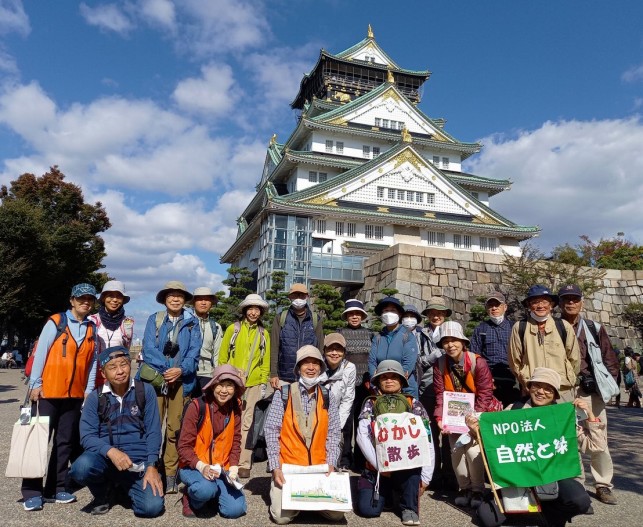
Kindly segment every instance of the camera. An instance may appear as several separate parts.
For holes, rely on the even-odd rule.
[[[178,343],[174,343],[171,341],[167,341],[164,346],[163,353],[166,356],[173,358],[176,356],[179,350],[179,346]]]
[[[584,392],[588,394],[597,393],[597,387],[596,382],[593,376],[589,375],[580,375],[580,381],[579,386]]]

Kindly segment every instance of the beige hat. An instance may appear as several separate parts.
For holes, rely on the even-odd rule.
[[[375,372],[371,378],[371,383],[375,383],[376,386],[378,386],[376,379],[381,375],[387,373],[395,373],[400,377],[401,381],[402,387],[408,387],[408,381],[404,372],[403,368],[399,362],[394,360],[384,360],[379,363]]]
[[[296,363],[294,369],[294,373],[299,376],[299,363],[306,358],[314,358],[318,360],[321,365],[321,369],[320,373],[323,373],[326,369],[326,365],[322,355],[318,348],[314,346],[310,345],[303,345],[297,352],[296,359]]]
[[[289,293],[289,295],[293,293],[300,293],[309,294],[308,290],[304,284],[298,283],[293,283],[290,288]]]
[[[445,301],[442,297],[436,296],[429,298],[427,307],[422,311],[422,315],[427,316],[430,310],[447,311],[446,312],[445,316],[448,317],[452,315],[452,310],[448,308]]]
[[[216,367],[213,372],[211,380],[202,388],[203,393],[209,389],[214,388],[216,384],[218,384],[224,380],[231,380],[236,386],[236,393],[237,397],[241,397],[245,391],[245,385],[237,369],[227,363]]]
[[[100,295],[99,300],[102,304],[104,302],[104,298],[108,292],[120,292],[123,296],[123,304],[127,304],[130,300],[130,297],[125,293],[125,289],[124,284],[120,281],[114,280],[110,280],[104,284]]]
[[[531,378],[527,382],[528,388],[532,382],[538,382],[545,383],[553,387],[555,391],[555,399],[560,399],[559,389],[560,391],[561,378],[559,373],[552,369],[544,367],[539,367],[534,369]]]
[[[506,304],[506,298],[504,294],[498,291],[497,291],[488,295],[485,301],[485,307],[490,300],[496,300],[501,304]]]
[[[246,296],[246,298],[239,304],[238,308],[240,312],[243,312],[246,307],[255,306],[260,308],[263,314],[268,310],[269,306],[267,302],[259,295],[254,293]]]
[[[187,289],[183,282],[179,281],[170,281],[165,284],[164,288],[157,293],[156,297],[156,301],[161,304],[165,304],[165,300],[167,295],[170,291],[180,291],[184,293],[186,302],[192,300],[192,295]]]
[[[342,346],[346,351],[346,341],[343,335],[339,333],[331,333],[326,335],[324,341],[324,349],[329,346],[333,344],[338,344]]]
[[[463,330],[461,324],[455,321],[445,321],[439,328],[439,340],[438,345],[442,348],[442,340],[447,337],[451,337],[456,338],[466,343],[467,347],[470,343],[469,339],[464,335]]]
[[[193,295],[193,299],[198,296],[201,297],[209,297],[211,298],[213,303],[219,302],[214,292],[208,287],[198,287],[194,290]]]

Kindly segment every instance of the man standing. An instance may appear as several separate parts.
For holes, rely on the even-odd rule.
[[[508,348],[513,324],[504,316],[507,310],[506,297],[500,292],[494,292],[488,296],[485,302],[485,306],[489,319],[480,323],[474,330],[471,339],[471,351],[480,355],[488,362],[494,381],[494,395],[502,402],[505,407],[517,401],[520,397],[520,391],[516,386],[516,380],[509,367],[508,356]]]
[[[222,327],[210,315],[211,308],[219,301],[210,288],[206,287],[199,287],[194,290],[192,302],[195,314],[199,323],[201,336],[201,346],[197,371],[197,381],[195,389],[195,396],[200,396],[202,393],[202,388],[211,380],[213,371],[219,362],[219,352],[223,336]]]
[[[44,488],[44,500],[59,503],[71,503],[76,501],[76,496],[70,493],[66,487],[67,476],[74,452],[80,449],[78,428],[83,400],[93,390],[96,372],[95,347],[95,325],[87,319],[96,299],[96,290],[92,284],[82,283],[72,287],[70,302],[71,308],[65,312],[52,315],[44,326],[37,343],[29,384],[30,398],[33,403],[32,414],[38,410],[41,416],[48,416],[53,443]],[[29,512],[43,509],[43,481],[39,479],[24,479],[22,483],[23,507]]]
[[[143,360],[136,377],[150,383],[156,389],[161,425],[166,421],[165,439],[163,463],[166,480],[166,493],[177,493],[176,476],[178,465],[178,454],[176,448],[176,436],[179,429],[184,406],[196,385],[196,373],[201,343],[200,326],[190,311],[184,309],[185,302],[193,297],[181,281],[169,281],[156,296],[157,302],[164,305],[165,309],[151,315],[148,319],[145,330],[143,344]]]
[[[607,446],[607,416],[605,409],[605,401],[596,380],[596,376],[608,372],[616,382],[619,371],[619,365],[604,327],[590,320],[580,317],[583,306],[582,290],[575,283],[561,288],[558,294],[562,318],[571,324],[578,339],[580,350],[580,380],[577,397],[586,401],[590,407],[592,412],[600,421],[606,425],[602,432]],[[595,481],[597,499],[603,503],[615,505],[617,501],[612,492],[613,484],[613,465],[608,446],[603,451],[591,452],[591,471]],[[600,356],[600,363],[596,364],[592,359],[589,349],[590,345]],[[584,483],[584,471],[581,477]],[[609,393],[608,400],[613,395]]]
[[[561,376],[560,397],[563,402],[572,402],[575,397],[577,378],[580,362],[578,343],[572,327],[567,321],[552,318],[552,311],[558,302],[558,297],[550,292],[544,285],[533,285],[522,303],[529,311],[528,320],[515,323],[511,335],[508,359],[510,368],[526,394],[528,389],[527,385],[536,367],[546,367],[554,370]]]
[[[106,514],[110,508],[108,487],[110,483],[122,487],[132,500],[132,508],[135,516],[152,518],[160,515],[164,509],[162,482],[157,468],[158,456],[161,444],[161,430],[155,390],[150,385],[131,378],[131,361],[128,350],[121,345],[105,349],[98,357],[106,382],[88,396],[84,405],[80,422],[80,430],[84,452],[72,465],[70,476],[83,485],[87,485],[94,498],[90,510],[92,515]]]
[[[309,294],[305,284],[296,283],[291,286],[288,297],[291,302],[291,306],[277,315],[273,322],[271,331],[270,384],[275,389],[283,384],[295,381],[294,368],[296,361],[297,350],[305,345],[311,345],[317,347],[322,346],[324,339],[322,319],[317,313],[313,313],[308,305]]]

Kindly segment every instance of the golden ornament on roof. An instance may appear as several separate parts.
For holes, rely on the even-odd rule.
[[[367,38],[374,38],[374,36],[371,25],[369,23],[368,25],[367,34]]]

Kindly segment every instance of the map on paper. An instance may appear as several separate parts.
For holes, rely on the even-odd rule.
[[[328,469],[328,465],[319,465],[308,467],[285,465],[282,468],[285,480],[282,493],[282,509],[291,510],[315,510],[352,511],[352,503],[349,476],[346,472],[333,472],[327,477],[326,473]]]

